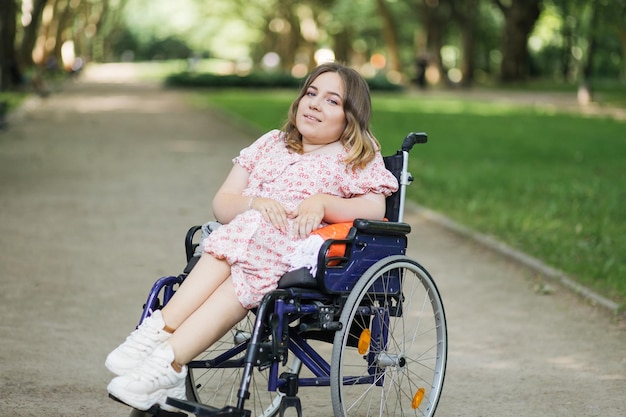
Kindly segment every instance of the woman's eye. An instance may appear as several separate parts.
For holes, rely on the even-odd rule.
[[[334,105],[338,105],[339,104],[338,101],[337,101],[333,99],[330,99],[328,100],[329,102],[330,103]]]

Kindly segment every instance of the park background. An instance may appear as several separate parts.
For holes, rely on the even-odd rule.
[[[616,303],[620,312],[626,304],[626,234],[624,156],[626,152],[626,0],[355,0],[294,1],[290,0],[187,0],[174,2],[161,0],[0,0],[0,108],[0,113],[13,108],[31,94],[52,95],[87,65],[116,62],[132,63],[144,79],[161,80],[170,87],[187,87],[195,105],[218,107],[254,126],[259,131],[280,127],[295,90],[309,70],[323,60],[336,59],[357,68],[371,83],[374,109],[373,129],[387,154],[393,150],[408,131],[425,130],[432,140],[413,160],[411,170],[418,186],[410,188],[411,200],[442,213],[460,223],[498,239],[555,267]],[[543,284],[537,291],[550,291]]]

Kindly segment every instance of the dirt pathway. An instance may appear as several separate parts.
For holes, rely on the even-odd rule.
[[[255,137],[213,114],[189,108],[181,94],[147,85],[123,83],[95,83],[89,80],[66,86],[64,91],[22,111],[0,137],[0,295],[0,416],[127,416],[128,409],[107,399],[105,388],[110,376],[102,364],[105,356],[136,324],[144,298],[156,277],[178,273],[184,261],[182,241],[187,226],[210,219],[210,199],[230,168],[230,159]],[[438,281],[448,315],[450,352],[447,378],[438,416],[623,416],[626,412],[623,398],[626,388],[626,331],[602,314],[559,288],[549,295],[537,294],[533,274],[476,244],[465,240],[413,212],[406,219],[413,225],[409,254],[424,264]],[[315,416],[314,410],[305,409],[305,416]]]

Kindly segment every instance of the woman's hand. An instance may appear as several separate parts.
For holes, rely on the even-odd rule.
[[[312,231],[318,228],[322,221],[329,224],[336,223],[348,222],[358,218],[382,220],[385,212],[385,196],[381,194],[370,193],[348,198],[344,198],[327,194],[316,194],[302,201],[298,207],[293,213],[286,213],[289,217],[294,219],[293,230],[294,237],[303,239],[308,237]]]
[[[285,208],[278,202],[270,198],[253,197],[249,204],[249,208],[259,211],[263,216],[265,220],[271,223],[282,232],[286,232],[288,229],[288,214]]]
[[[324,217],[325,211],[325,201],[328,196],[321,194],[316,194],[302,201],[298,207],[292,215],[293,219],[293,236],[302,239],[307,238],[311,232],[319,227]]]

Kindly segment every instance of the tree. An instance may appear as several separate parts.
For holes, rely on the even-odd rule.
[[[444,45],[449,22],[452,16],[452,11],[449,1],[431,0],[419,0],[417,4],[417,13],[426,34],[426,51],[420,53],[420,59],[425,58],[428,62],[428,66],[433,66],[438,69],[440,79],[445,79],[447,70],[444,67],[441,55],[441,50]]]
[[[21,75],[17,60],[15,48],[17,9],[17,5],[15,0],[0,0],[0,10],[4,11],[0,15],[0,91],[11,89],[20,83],[21,79]]]
[[[366,41],[374,33],[379,34],[379,28],[374,24],[383,24],[377,15],[376,2],[369,0],[361,0],[356,2],[352,0],[335,0],[330,8],[326,9],[331,16],[330,20],[322,23],[322,27],[330,34],[326,44],[334,49],[336,59],[342,62],[358,65],[362,65],[368,62],[370,53],[381,46],[377,43]]]
[[[490,77],[496,65],[500,65],[500,77],[503,82],[522,81],[531,75],[561,77],[568,81],[605,77],[626,76],[626,0],[219,0],[57,0],[28,0],[32,8],[19,12],[19,0],[0,0],[0,49],[2,89],[19,82],[20,74],[36,64],[40,69],[47,62],[61,61],[61,45],[71,40],[78,56],[87,60],[104,61],[116,60],[128,50],[157,52],[141,55],[145,59],[160,55],[160,47],[173,40],[186,47],[176,48],[194,55],[212,56],[236,62],[247,58],[258,64],[269,51],[280,55],[280,69],[304,71],[304,64],[310,68],[316,64],[315,53],[321,48],[333,48],[336,59],[375,73],[375,69],[368,65],[373,54],[385,49],[386,69],[400,72],[405,79],[415,74],[411,65],[418,57],[422,66],[426,57],[431,72],[443,80],[447,79],[449,69],[454,68],[463,85],[470,85],[476,76]],[[442,48],[448,58],[442,61]]]
[[[384,0],[376,0],[376,3],[379,14],[383,22],[383,33],[389,57],[389,68],[394,71],[401,72],[402,68],[399,49],[399,36],[397,30],[398,26],[392,12]]]
[[[540,14],[542,0],[509,0],[507,6],[503,0],[492,0],[495,4],[503,13],[505,20],[502,42],[502,57],[500,78],[502,82],[509,82],[522,81],[527,79],[529,72],[529,56],[527,44],[529,36]]]
[[[586,58],[583,63],[582,74],[585,82],[589,82],[594,76],[598,68],[597,61],[600,57],[600,53],[604,50],[608,39],[619,39],[622,51],[622,62],[626,62],[626,21],[626,0],[592,0],[589,5],[591,12],[589,20],[589,28],[586,41],[587,45]]]
[[[22,41],[19,50],[19,59],[21,64],[26,68],[33,65],[32,52],[34,48],[41,21],[41,17],[48,0],[34,0],[32,6],[32,8],[28,22],[24,27],[22,37]]]
[[[451,7],[452,15],[459,28],[461,37],[462,53],[461,71],[462,75],[461,85],[465,86],[469,86],[473,83],[475,67],[475,42],[476,24],[478,12],[479,0],[466,0],[468,1],[458,3],[451,0]]]

